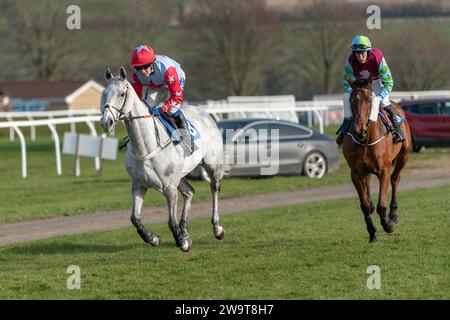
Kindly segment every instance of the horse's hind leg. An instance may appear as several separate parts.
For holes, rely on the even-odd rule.
[[[396,197],[397,195],[397,190],[400,179],[400,174],[407,162],[409,158],[409,154],[406,149],[406,152],[402,149],[401,153],[397,157],[394,170],[391,176],[392,195],[390,205],[390,211],[388,216],[389,220],[393,222],[394,224],[398,224],[398,218],[397,213],[398,206]]]
[[[361,178],[352,170],[351,175],[352,181],[358,193],[360,201],[360,206],[363,213],[365,221],[369,235],[369,243],[373,243],[377,241],[376,234],[376,229],[371,218],[371,213],[373,212],[373,208],[370,202],[370,196],[368,193],[367,184],[366,180],[368,176]]]
[[[184,177],[180,182],[178,188],[182,195],[184,200],[184,204],[180,221],[180,227],[182,239],[181,249],[186,252],[190,249],[192,244],[192,240],[187,231],[188,225],[189,212],[191,205],[191,201],[194,195],[195,190],[188,182]]]
[[[218,211],[218,201],[220,190],[220,185],[222,177],[222,171],[220,165],[210,165],[204,162],[203,161],[202,166],[204,167],[210,178],[210,186],[213,198],[212,217],[211,221],[213,225],[213,232],[216,239],[221,240],[224,238],[225,232],[224,228],[220,225],[219,221],[220,219]]]
[[[132,210],[131,219],[132,224],[137,228],[137,232],[144,241],[154,246],[160,245],[160,240],[159,236],[150,233],[144,226],[141,221],[141,210],[143,203],[143,199],[146,192],[147,188],[142,186],[136,182],[132,181],[132,188],[133,206]]]

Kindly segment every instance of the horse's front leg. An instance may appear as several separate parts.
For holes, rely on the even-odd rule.
[[[195,192],[195,190],[189,183],[185,178],[182,178],[178,187],[183,196],[184,202],[182,213],[180,221],[180,225],[181,235],[183,239],[182,242],[181,249],[186,252],[190,249],[192,244],[192,240],[187,231],[188,225],[189,211],[191,206],[191,202]]]
[[[370,201],[370,196],[368,193],[367,184],[366,182],[367,176],[361,177],[355,172],[352,169],[351,174],[352,181],[358,193],[360,201],[360,206],[363,213],[365,221],[369,235],[369,243],[373,243],[377,241],[376,234],[376,229],[371,218],[372,209]]]
[[[143,203],[143,199],[147,190],[147,188],[134,181],[132,183],[132,188],[133,206],[132,210],[131,219],[132,224],[136,227],[138,233],[145,242],[150,244],[154,246],[158,246],[160,244],[160,240],[159,236],[150,233],[144,226],[141,221],[141,210]]]
[[[390,233],[394,232],[395,225],[393,221],[389,221],[388,217],[386,215],[387,207],[386,202],[388,190],[390,182],[390,167],[385,169],[380,173],[379,178],[379,198],[377,206],[377,212],[380,217],[380,221],[385,232]]]
[[[172,185],[165,188],[164,193],[167,201],[169,214],[169,220],[168,224],[171,231],[174,237],[177,247],[179,247],[184,251],[183,245],[181,231],[178,224],[177,213],[177,203],[178,195],[177,186]]]
[[[365,179],[364,180],[366,186],[368,201],[370,205],[370,212],[371,214],[375,212],[375,207],[371,197],[371,188],[370,183],[371,179],[371,175],[367,175]]]

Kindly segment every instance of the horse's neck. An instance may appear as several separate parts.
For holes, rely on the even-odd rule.
[[[124,121],[128,134],[133,152],[137,156],[143,156],[153,151],[158,145],[158,141],[156,141],[155,129],[158,129],[162,138],[161,130],[160,128],[156,128],[158,125],[154,118],[136,118],[138,119],[126,120]],[[133,89],[131,89],[133,102],[131,107],[130,118],[137,117],[141,117],[149,114],[146,105],[138,98]]]

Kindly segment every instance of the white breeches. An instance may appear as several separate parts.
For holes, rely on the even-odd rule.
[[[388,94],[383,100],[378,96],[381,91],[383,87],[380,79],[373,81],[372,86],[372,98],[371,111],[369,117],[370,121],[376,121],[378,115],[380,102],[383,108],[389,105],[390,103]],[[343,97],[344,111],[344,118],[348,118],[352,116],[350,101],[350,93],[344,93]]]
[[[146,94],[146,100],[149,104],[151,106],[155,106],[159,107],[163,106],[170,97],[170,93],[168,88],[164,87],[163,88],[157,89],[152,89],[150,94]],[[181,105],[176,105],[172,107],[167,111],[173,114],[176,112],[180,109]]]

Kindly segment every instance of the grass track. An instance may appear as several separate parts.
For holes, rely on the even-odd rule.
[[[55,166],[54,145],[49,136],[48,128],[38,128],[37,141],[33,142],[27,139],[28,175],[27,179],[21,179],[20,144],[17,139],[12,143],[8,142],[6,129],[0,132],[0,175],[2,183],[0,187],[0,224],[17,222],[59,216],[66,216],[89,212],[129,209],[131,204],[130,180],[123,166],[124,150],[119,152],[118,161],[105,161],[104,175],[100,177],[95,172],[93,159],[81,158],[81,177],[72,177],[73,157],[62,155],[63,176],[57,176]],[[296,176],[286,177],[281,176],[263,179],[225,178],[222,187],[221,198],[227,198],[245,195],[282,191],[288,191],[325,185],[344,183],[350,183],[349,171],[345,160],[341,156],[341,165],[338,171],[329,174],[319,180]],[[411,162],[438,157],[450,157],[450,149],[429,149],[424,153],[411,155]],[[197,192],[193,201],[209,201],[211,196],[208,184],[202,181],[193,181],[193,185]],[[165,199],[157,191],[151,190],[146,195],[144,206],[165,205]],[[59,130],[61,138],[63,132],[69,130],[68,126],[59,126]],[[119,128],[116,137],[121,138],[126,134]],[[326,133],[332,135],[336,128],[329,126]],[[86,126],[80,125],[76,129],[82,132],[87,130]],[[29,138],[28,132],[23,133]],[[404,176],[408,175],[407,168]]]
[[[399,194],[400,236],[386,236],[381,230],[378,217],[374,216],[378,232],[379,243],[372,245],[367,244],[368,237],[357,200],[337,200],[298,206],[284,207],[222,217],[222,222],[227,231],[226,240],[218,241],[213,238],[209,219],[192,220],[190,224],[190,233],[193,238],[193,249],[186,255],[176,248],[166,223],[151,226],[151,230],[161,235],[163,240],[161,247],[153,248],[143,244],[132,228],[113,231],[55,238],[22,245],[11,245],[0,248],[0,299],[249,299],[449,299],[450,253],[448,249],[450,242],[450,197],[450,186],[440,188],[405,192]],[[81,267],[81,290],[67,290],[66,285],[66,268],[73,264]],[[368,275],[366,271],[371,264],[381,268],[381,290],[367,290],[366,283]]]

